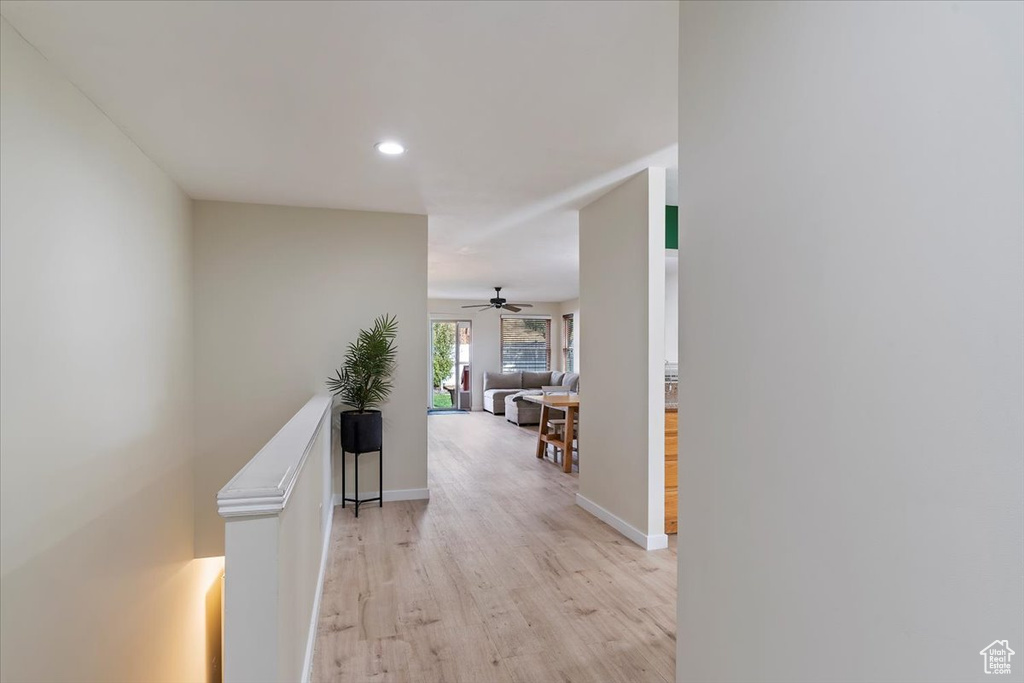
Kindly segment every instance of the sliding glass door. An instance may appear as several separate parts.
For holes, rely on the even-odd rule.
[[[428,409],[449,409],[470,410],[472,406],[471,348],[472,342],[471,322],[455,320],[432,320],[430,327],[430,372]]]

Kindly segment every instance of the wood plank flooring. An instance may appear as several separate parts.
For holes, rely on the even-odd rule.
[[[428,417],[430,501],[391,502],[382,508],[366,506],[356,521],[350,509],[336,508],[313,664],[313,681],[392,681],[535,682],[674,681],[676,580],[675,539],[668,550],[646,552],[574,504],[578,478],[549,461],[535,458],[536,429],[519,428],[499,417],[479,412],[466,415],[439,415]]]

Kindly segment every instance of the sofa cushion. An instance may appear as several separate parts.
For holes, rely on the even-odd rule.
[[[571,391],[578,391],[579,381],[579,373],[565,373],[560,384],[566,387]]]
[[[485,392],[490,389],[520,389],[523,387],[522,380],[523,373],[519,372],[504,373],[490,372],[484,372],[483,385]]]
[[[533,395],[543,395],[544,392],[540,389],[524,389],[506,397],[506,404],[510,401],[515,402],[519,402],[524,401],[526,396]]]
[[[523,396],[533,393],[542,393],[535,390],[525,390],[505,398],[505,409],[504,414],[507,420],[518,425],[533,425],[539,423],[541,409],[540,405],[523,399]]]
[[[484,409],[497,415],[503,414],[505,409],[505,398],[518,392],[518,389],[491,389],[484,392],[483,397],[483,405]]]
[[[538,389],[545,385],[550,384],[551,380],[551,371],[545,371],[543,372],[522,372],[522,388],[527,389]]]
[[[516,389],[490,389],[484,392],[485,397],[497,402],[503,402],[505,398],[520,392],[522,390]]]
[[[560,385],[565,373],[561,371],[552,371],[549,385]]]

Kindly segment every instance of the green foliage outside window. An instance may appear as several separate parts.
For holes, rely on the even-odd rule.
[[[440,389],[444,382],[450,378],[454,366],[455,332],[455,323],[435,323],[432,325],[433,345],[432,372],[433,378],[433,386]]]

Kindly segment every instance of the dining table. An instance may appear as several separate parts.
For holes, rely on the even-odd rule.
[[[580,403],[578,394],[540,394],[523,396],[524,400],[539,404],[541,408],[536,454],[536,458],[543,458],[546,445],[550,444],[563,451],[563,471],[571,474],[573,461],[572,454],[573,450],[572,445],[575,438],[575,420],[579,412]],[[565,426],[560,439],[557,434],[549,432],[550,411],[565,412]]]

